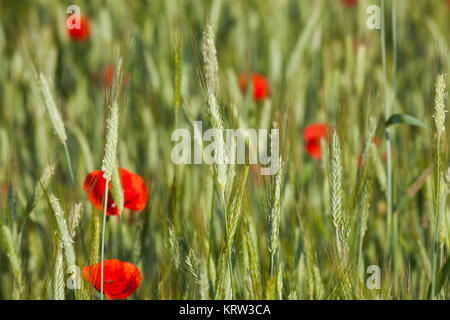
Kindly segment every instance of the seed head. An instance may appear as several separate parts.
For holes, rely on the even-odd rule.
[[[117,162],[117,152],[118,130],[119,122],[118,107],[117,103],[113,103],[112,107],[110,107],[110,116],[107,121],[107,131],[105,148],[105,152],[102,164],[102,171],[104,172],[103,176],[107,181],[111,180],[113,170],[116,168]]]
[[[433,118],[434,118],[436,132],[438,139],[441,137],[445,129],[445,113],[447,112],[445,109],[445,105],[444,101],[447,96],[447,92],[445,90],[445,77],[442,73],[437,77],[436,84],[435,106]]]

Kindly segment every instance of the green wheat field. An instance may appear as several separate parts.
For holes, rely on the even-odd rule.
[[[98,300],[103,299],[371,299],[450,299],[450,248],[450,167],[448,146],[450,128],[448,116],[450,1],[378,0],[200,0],[95,1],[3,0],[0,4],[0,299]],[[185,129],[194,135],[196,120],[206,129],[278,129],[278,141],[269,138],[265,147],[278,143],[279,153],[268,152],[279,165],[273,175],[261,175],[263,164],[250,162],[251,140],[245,142],[246,159],[243,164],[175,164],[172,155],[177,142],[172,140],[174,129]],[[219,158],[225,148],[223,135],[212,138],[217,148],[213,154]]]

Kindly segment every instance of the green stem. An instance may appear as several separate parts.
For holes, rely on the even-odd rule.
[[[393,66],[392,70],[393,74],[393,92],[392,105],[393,113],[395,113],[396,101],[396,77],[397,55],[397,47],[396,24],[396,1],[394,0],[392,6],[392,11],[393,45]],[[393,219],[393,225],[392,246],[392,250],[394,266],[394,274],[398,273],[397,272],[398,266],[398,231],[399,233],[398,226],[398,210],[396,210],[392,213]],[[392,201],[391,203],[391,213],[392,211]]]
[[[221,196],[222,204],[224,212],[225,228],[225,242],[228,258],[228,264],[229,274],[232,291],[232,299],[236,298],[235,297],[235,291],[233,277],[232,263],[231,254],[232,254],[231,249],[232,244],[231,241],[229,232],[228,219],[228,211],[226,206],[225,195],[223,189],[221,192]]]
[[[392,14],[393,42],[393,69],[392,67],[393,75],[393,101],[392,112],[395,113],[396,105],[396,80],[397,58],[397,33],[396,28],[397,30],[396,15],[396,0],[393,0],[392,10]]]
[[[387,219],[388,235],[388,239],[392,242],[391,235],[392,237],[392,172],[391,149],[391,143],[389,131],[387,126],[385,130],[386,142],[386,150],[387,160],[386,158],[387,165],[386,169],[387,181],[386,200],[387,198]],[[385,120],[387,121],[389,118],[389,110],[387,100],[387,86],[386,63],[385,24],[384,5],[386,1],[382,0],[381,3],[381,20],[382,24],[381,35],[382,59],[383,74],[384,96]]]
[[[108,188],[109,180],[106,180],[105,188],[104,205],[103,217],[102,228],[101,252],[101,281],[100,288],[101,300],[103,300],[103,289],[104,269],[104,247],[105,239],[106,213],[107,209],[108,193]]]
[[[362,280],[364,276],[363,259],[362,252],[362,240],[361,238],[359,244],[358,249],[358,253],[357,268],[359,275],[361,278]]]
[[[274,252],[273,254],[271,253],[270,259],[269,274],[272,276],[276,275],[275,274],[275,256]]]
[[[74,176],[70,159],[70,157],[67,145],[66,143],[63,143],[64,148],[69,170],[69,172],[72,183],[76,183],[75,182]]]
[[[215,176],[212,176],[213,181],[212,182],[213,187],[211,193],[211,204],[210,215],[209,236],[209,243],[208,262],[207,260],[208,268],[210,265],[210,261],[209,263],[212,254],[214,245],[213,238],[214,221],[215,199],[214,177]]]
[[[436,222],[435,226],[434,245],[432,255],[432,268],[431,291],[431,299],[434,300],[435,298],[436,273],[437,263],[437,258],[439,242],[440,224],[441,216],[441,212],[439,209],[440,205],[439,204],[440,182],[440,141],[438,138],[437,145],[437,156],[436,187],[435,194],[436,192],[435,206],[435,210]]]
[[[391,251],[393,256],[394,274],[397,274],[398,262],[398,215],[398,211],[394,211],[393,214],[393,223],[392,242],[392,246]]]
[[[121,258],[123,257],[124,247],[123,227],[123,224],[121,215],[120,214],[117,216],[119,227],[119,237],[120,241],[119,256]]]

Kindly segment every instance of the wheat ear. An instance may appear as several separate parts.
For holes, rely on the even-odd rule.
[[[433,115],[435,127],[435,175],[436,179],[435,200],[435,224],[434,245],[432,255],[432,268],[431,291],[431,299],[435,298],[437,259],[439,244],[439,239],[441,219],[440,200],[440,196],[443,190],[441,190],[441,177],[443,173],[441,169],[441,152],[442,136],[445,130],[445,99],[447,95],[445,88],[445,79],[443,74],[440,74],[437,78],[436,83],[435,106]]]
[[[43,73],[39,73],[39,85],[44,102],[45,107],[47,111],[49,118],[55,132],[58,137],[64,148],[67,162],[68,163],[69,171],[72,182],[74,182],[74,176],[70,159],[67,143],[67,136],[62,118],[50,90],[49,85]]]

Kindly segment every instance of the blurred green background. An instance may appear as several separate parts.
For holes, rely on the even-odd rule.
[[[280,125],[288,128],[283,136],[286,171],[282,195],[279,261],[283,267],[278,297],[306,299],[341,298],[335,291],[333,259],[334,229],[330,211],[326,156],[314,161],[305,151],[302,131],[307,124],[321,122],[340,130],[344,168],[345,205],[352,220],[352,251],[357,258],[359,208],[352,206],[359,183],[358,163],[369,116],[374,115],[378,124],[375,135],[382,140],[373,169],[373,192],[363,249],[364,265],[380,265],[384,289],[366,292],[354,298],[423,298],[430,279],[433,226],[433,175],[399,213],[399,260],[394,273],[387,243],[385,188],[383,78],[381,58],[380,31],[367,29],[367,6],[381,3],[377,0],[361,0],[351,7],[342,1],[270,0],[62,1],[3,0],[0,4],[0,215],[2,223],[18,230],[23,222],[23,232],[17,241],[24,281],[23,299],[52,298],[47,288],[52,276],[55,243],[49,205],[43,198],[25,221],[27,201],[45,167],[51,162],[57,162],[56,173],[47,188],[58,196],[67,215],[75,203],[83,202],[84,210],[75,243],[77,266],[88,265],[92,236],[92,216],[99,213],[88,202],[82,186],[85,176],[94,169],[100,169],[104,150],[105,87],[104,70],[123,56],[127,78],[120,110],[119,160],[121,166],[144,177],[150,194],[147,208],[140,213],[124,212],[121,224],[112,216],[105,256],[131,262],[140,268],[144,280],[133,297],[140,299],[210,298],[214,296],[215,268],[222,237],[222,221],[220,211],[212,209],[214,190],[212,167],[207,165],[175,167],[170,158],[172,148],[171,133],[177,126],[192,130],[192,120],[208,121],[202,83],[201,36],[207,21],[214,25],[221,87],[221,100],[226,127],[270,128],[278,117],[290,120]],[[396,42],[397,58],[394,75],[392,0],[386,2],[387,99],[391,112],[410,114],[431,127],[436,74],[449,71],[450,9],[446,0],[420,1],[396,1]],[[249,174],[242,214],[252,220],[259,257],[260,288],[247,289],[248,267],[242,257],[242,223],[236,237],[233,259],[238,298],[274,298],[265,293],[270,284],[267,244],[267,199],[269,178]],[[433,161],[431,133],[421,128],[401,125],[392,130],[394,207],[416,179]],[[63,148],[53,131],[34,79],[34,69],[43,72],[50,81],[53,94],[66,126],[69,150],[76,183],[71,183]],[[272,95],[261,103],[239,91],[238,75],[248,71],[258,72],[267,78]],[[66,8],[75,3],[88,20],[90,33],[86,41],[72,41],[65,30]],[[14,283],[4,246],[0,250],[0,299],[11,299]],[[181,53],[181,110],[176,124],[175,99],[176,52]],[[450,213],[446,208],[440,244],[442,263],[448,254]],[[440,296],[449,299],[448,280]],[[359,277],[355,282],[365,283],[365,267]],[[68,298],[76,297],[68,291]]]

